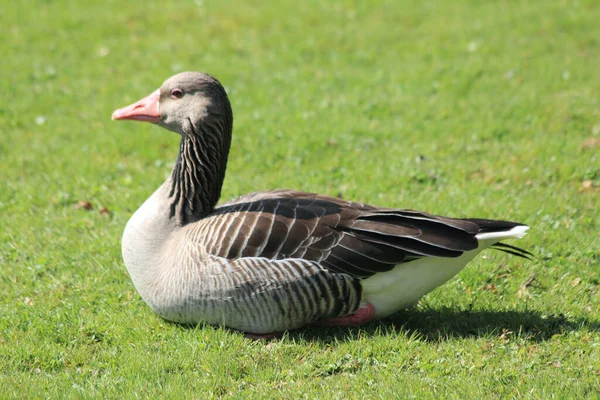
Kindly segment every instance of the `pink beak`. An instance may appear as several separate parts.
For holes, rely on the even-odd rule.
[[[115,110],[112,115],[112,120],[130,120],[145,121],[155,123],[160,122],[159,107],[160,90],[156,90],[148,96],[128,106]]]

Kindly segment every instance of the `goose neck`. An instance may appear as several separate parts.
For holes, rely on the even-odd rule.
[[[212,212],[220,197],[222,185],[224,180],[229,149],[230,135],[224,135],[215,129],[199,129],[190,123],[191,133],[182,133],[178,157],[169,181],[170,216],[177,219],[181,226],[198,220]]]

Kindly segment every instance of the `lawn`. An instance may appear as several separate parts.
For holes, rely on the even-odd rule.
[[[195,0],[166,2],[58,1],[27,0],[6,3],[0,16],[2,31],[0,161],[0,398],[391,398],[600,398],[600,4],[596,1],[368,1],[324,2]],[[361,328],[307,329],[286,333],[280,341],[253,341],[235,332],[209,326],[184,327],[161,320],[144,304],[132,285],[120,255],[120,236],[129,217],[168,175],[176,157],[178,136],[148,124],[111,122],[111,111],[147,95],[174,72],[197,70],[213,73],[227,88],[235,113],[234,138],[222,199],[261,189],[285,187],[334,195],[383,206],[418,209],[455,217],[484,217],[520,221],[533,227],[524,240],[511,242],[538,255],[532,262],[488,249],[449,283],[426,296],[416,308]]]

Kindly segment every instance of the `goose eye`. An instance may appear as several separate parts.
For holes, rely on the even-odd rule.
[[[171,96],[178,99],[182,97],[183,97],[183,92],[179,89],[173,89],[171,93]]]

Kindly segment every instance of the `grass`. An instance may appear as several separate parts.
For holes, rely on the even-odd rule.
[[[269,1],[86,2],[29,0],[5,4],[1,17],[3,41],[0,165],[0,392],[1,398],[195,398],[218,397],[253,398],[508,398],[597,398],[600,394],[600,134],[600,6],[593,0],[521,2],[503,1],[369,1],[340,3]],[[151,92],[169,76],[183,70],[202,70],[216,75],[229,90],[235,113],[234,141],[222,198],[262,189],[287,187],[336,195],[385,206],[420,209],[444,215],[501,218],[525,222],[534,228],[519,244],[540,256],[534,263],[489,250],[447,284],[425,297],[418,308],[360,329],[308,329],[287,333],[281,341],[254,342],[234,332],[208,326],[183,327],[158,319],[136,294],[120,257],[120,235],[129,216],[167,176],[177,151],[177,136],[146,124],[110,122],[110,112]],[[91,209],[75,205],[88,201]]]

